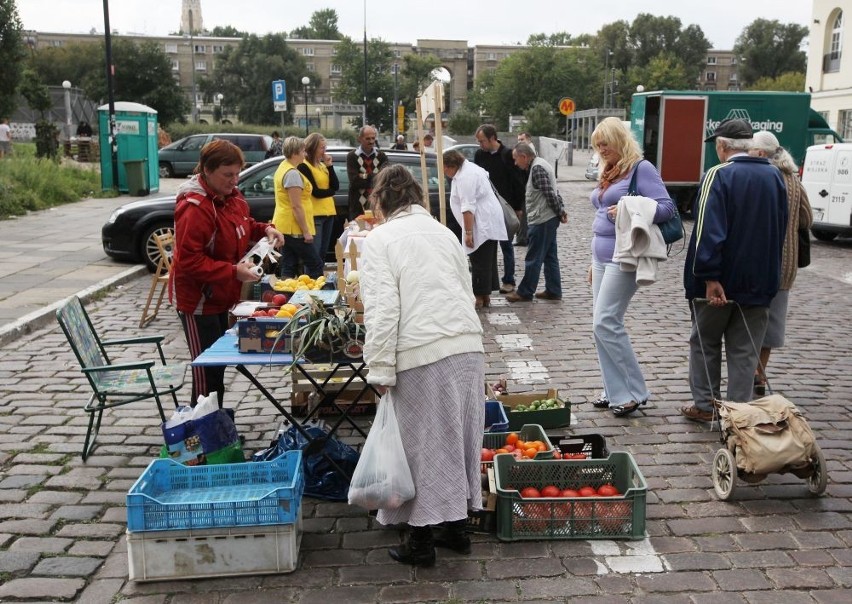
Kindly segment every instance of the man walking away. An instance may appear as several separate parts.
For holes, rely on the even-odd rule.
[[[524,187],[523,174],[513,161],[511,149],[505,147],[497,137],[496,128],[490,124],[483,124],[476,130],[475,137],[481,148],[474,153],[474,163],[486,170],[492,183],[498,192],[518,214],[519,220],[524,214]],[[511,241],[500,241],[500,247],[503,255],[504,265],[504,270],[500,292],[506,294],[515,290],[515,257]]]
[[[521,143],[514,148],[513,157],[517,166],[522,169],[529,170],[530,174],[526,187],[525,203],[528,226],[528,242],[526,254],[524,276],[516,291],[505,295],[508,302],[530,301],[534,297],[544,300],[561,300],[562,294],[556,234],[559,223],[567,223],[567,215],[561,197],[556,189],[556,180],[553,167],[546,161],[538,157],[529,145]],[[545,289],[541,292],[536,292],[542,265],[544,269]]]
[[[753,134],[749,121],[724,120],[705,142],[715,141],[716,151],[721,163],[708,170],[701,182],[693,211],[695,221],[684,269],[685,292],[693,310],[690,341],[689,376],[693,405],[679,409],[681,414],[693,421],[710,422],[713,418],[713,401],[720,398],[722,343],[724,338],[728,381],[727,400],[739,402],[751,401],[754,375],[758,362],[757,346],[762,342],[766,328],[770,303],[779,289],[782,252],[788,216],[787,192],[779,171],[764,158],[748,156]]]

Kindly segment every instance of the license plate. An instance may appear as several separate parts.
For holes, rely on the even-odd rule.
[[[816,208],[812,208],[814,222],[821,222],[823,219],[824,211],[820,209]]]

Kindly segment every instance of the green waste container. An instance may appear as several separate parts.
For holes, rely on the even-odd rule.
[[[135,196],[144,196],[149,194],[149,189],[147,183],[145,164],[145,160],[125,160],[123,163],[126,172],[127,178],[128,194]]]

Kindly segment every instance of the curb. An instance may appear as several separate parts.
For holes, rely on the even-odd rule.
[[[68,298],[56,301],[43,308],[32,312],[0,328],[0,346],[5,346],[22,336],[30,333],[54,321],[56,310],[65,303]],[[127,282],[139,276],[150,273],[145,265],[139,265],[128,269],[112,277],[103,280],[82,290],[76,294],[84,304],[90,301],[102,292]]]

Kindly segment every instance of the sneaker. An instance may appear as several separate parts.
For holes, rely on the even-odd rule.
[[[499,292],[502,294],[507,294],[512,292],[515,291],[515,285],[510,283],[504,283],[499,287]]]
[[[545,289],[545,291],[534,293],[535,297],[539,299],[557,301],[562,299],[561,296],[557,296],[548,292]]]
[[[516,291],[506,294],[505,299],[510,302],[518,302],[522,301],[527,302],[531,301],[533,299],[526,297],[522,296]]]

